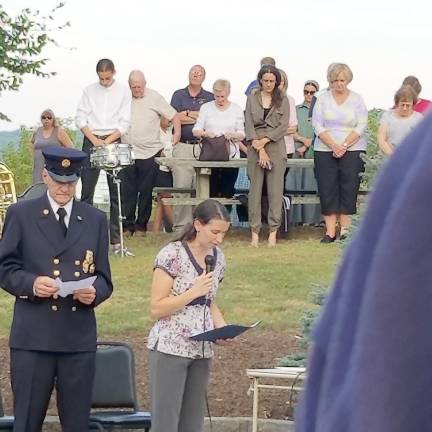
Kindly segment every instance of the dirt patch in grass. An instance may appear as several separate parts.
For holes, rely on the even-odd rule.
[[[209,389],[209,402],[211,415],[228,417],[241,416],[252,416],[252,395],[247,394],[250,383],[249,379],[246,375],[246,368],[268,368],[276,366],[276,359],[293,351],[294,340],[292,334],[287,331],[264,330],[256,329],[248,332],[231,347],[218,347],[215,354]],[[125,336],[121,340],[130,344],[134,350],[136,358],[136,378],[141,409],[149,409],[148,351],[145,346],[146,342],[144,335],[134,335]],[[286,391],[276,390],[262,390],[260,394],[260,404],[259,411],[260,417],[283,419],[289,418],[292,414],[288,401],[288,395]],[[6,414],[12,414],[12,399],[9,380],[9,352],[6,340],[0,340],[0,387],[2,391]],[[53,415],[57,414],[53,397],[48,412]],[[116,340],[120,340],[117,336]]]

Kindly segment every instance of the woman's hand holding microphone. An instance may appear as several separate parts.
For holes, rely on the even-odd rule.
[[[190,290],[193,294],[193,299],[203,296],[207,296],[212,286],[213,282],[213,274],[215,273],[211,272],[207,273],[203,272],[203,274],[202,274],[196,278],[194,285]]]

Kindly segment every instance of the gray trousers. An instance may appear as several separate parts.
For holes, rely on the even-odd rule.
[[[172,167],[173,183],[173,187],[184,188],[193,188],[195,185],[195,171],[193,167],[181,166],[176,165]],[[174,223],[173,230],[180,230],[183,226],[192,221],[193,206],[174,206]],[[195,148],[196,157],[198,157],[200,150],[199,145],[188,144],[180,142],[173,147],[173,158],[194,158],[194,146]],[[175,194],[176,197],[188,197],[188,194]]]
[[[268,223],[270,232],[276,231],[279,227],[281,222],[283,193],[284,191],[284,176],[287,160],[284,141],[281,142],[274,142],[267,144],[265,148],[272,164],[272,169],[268,170],[261,168],[258,163],[259,159],[257,152],[250,146],[247,155],[248,161],[247,170],[250,181],[250,185],[248,203],[249,224],[253,232],[259,233],[262,225],[261,202],[263,183],[266,180],[269,207],[268,214]]]
[[[152,350],[150,354],[151,394],[152,432],[202,432],[206,407],[206,399],[211,359],[207,358],[194,359],[171,355]]]

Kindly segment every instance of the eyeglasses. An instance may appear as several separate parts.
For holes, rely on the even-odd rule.
[[[44,120],[52,120],[52,117],[50,116],[42,116],[41,119]]]
[[[305,96],[308,95],[313,95],[317,92],[316,91],[312,91],[304,90],[304,92],[303,92]]]

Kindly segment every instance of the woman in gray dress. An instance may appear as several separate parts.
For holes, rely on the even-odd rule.
[[[73,144],[69,137],[63,128],[59,127],[58,123],[52,110],[50,109],[45,109],[41,115],[41,119],[42,127],[40,127],[35,131],[31,140],[34,158],[33,169],[33,184],[40,182],[42,182],[42,171],[44,167],[44,158],[41,150],[49,146],[54,146],[73,147]]]

